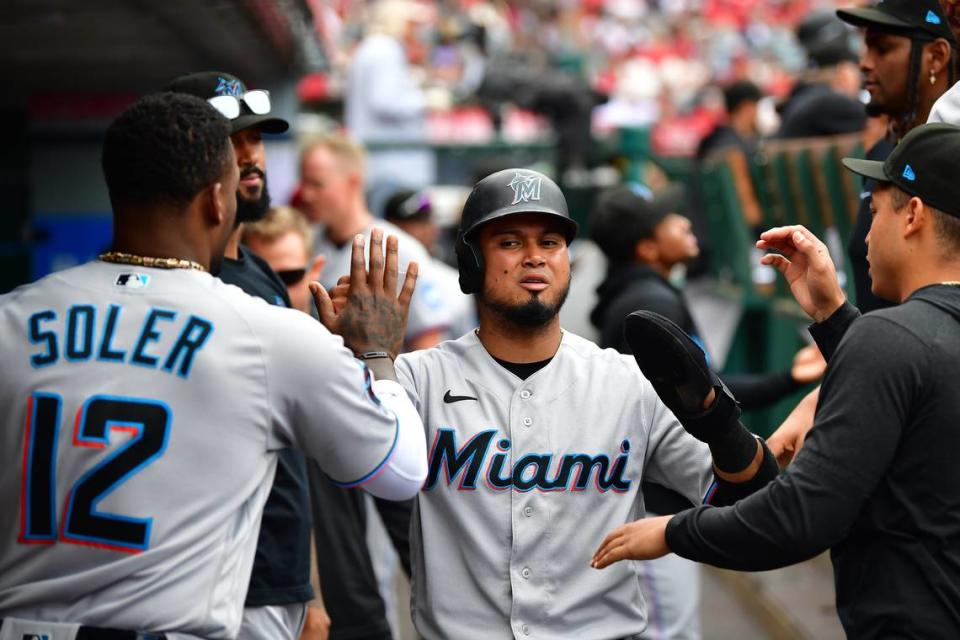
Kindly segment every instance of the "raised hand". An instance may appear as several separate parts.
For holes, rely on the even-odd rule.
[[[399,296],[397,292],[398,268],[398,240],[394,235],[387,238],[385,260],[383,250],[383,232],[375,228],[370,235],[369,272],[366,265],[363,235],[355,236],[352,248],[351,269],[345,302],[338,309],[328,292],[318,283],[311,283],[310,287],[322,323],[332,332],[342,336],[345,344],[357,354],[384,350],[394,359],[401,349],[409,306],[415,286],[418,268],[417,262],[410,262]]]
[[[781,470],[789,465],[802,448],[807,434],[813,426],[820,387],[818,387],[811,392],[797,405],[780,426],[766,441],[767,446],[776,458]]]
[[[794,297],[807,314],[818,323],[827,319],[844,303],[845,297],[837,278],[836,270],[825,244],[802,225],[773,228],[762,234],[756,246],[761,249],[776,252],[765,256],[760,260],[764,264],[774,266],[786,277]]]
[[[591,566],[597,569],[602,569],[616,562],[624,560],[651,560],[667,555],[670,551],[665,539],[666,526],[672,516],[661,516],[646,518],[622,525],[607,536],[592,557]]]
[[[801,384],[807,384],[817,381],[824,375],[827,365],[826,361],[819,350],[816,345],[809,345],[796,352],[792,362],[791,370],[791,376],[796,383]]]

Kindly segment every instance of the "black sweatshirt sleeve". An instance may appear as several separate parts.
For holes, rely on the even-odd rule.
[[[919,393],[922,363],[927,357],[924,345],[907,330],[885,318],[868,315],[850,327],[829,368],[820,396],[815,423],[797,459],[777,480],[731,507],[701,507],[678,514],[670,521],[666,533],[668,546],[677,554],[693,560],[735,570],[768,570],[805,560],[838,543],[847,535],[864,503],[882,479],[894,457],[913,397]]]
[[[721,375],[722,379],[743,408],[748,410],[761,409],[778,401],[802,386],[794,381],[790,371],[759,374],[741,374]]]
[[[831,315],[828,319],[821,323],[810,325],[809,330],[826,361],[830,361],[842,339],[852,324],[860,315],[858,309],[846,301],[842,306]]]

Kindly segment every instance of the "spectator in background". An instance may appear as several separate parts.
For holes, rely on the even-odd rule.
[[[855,36],[846,25],[831,12],[823,11],[813,13],[802,21],[797,29],[797,38],[808,56],[808,69],[800,78],[781,107],[781,125],[776,137],[783,138],[801,138],[825,136],[863,131],[866,125],[866,112],[858,97],[861,85],[857,54],[852,40]]]
[[[864,49],[859,63],[871,98],[866,108],[869,116],[888,114],[892,121],[891,134],[867,151],[866,159],[882,161],[889,155],[898,140],[915,127],[925,122],[935,101],[951,86],[955,70],[957,41],[938,0],[889,0],[873,7],[838,10],[838,16],[847,23],[864,28]],[[855,284],[857,306],[863,313],[891,305],[872,293],[865,239],[869,230],[872,217],[870,212],[871,194],[875,186],[874,181],[864,178],[857,218],[850,237],[848,247]]]
[[[408,190],[401,190],[392,195],[386,202],[384,213],[385,220],[389,221],[418,240],[432,256],[436,255],[437,240],[440,231],[433,219],[431,201],[427,193]],[[449,308],[451,320],[446,337],[455,340],[478,326],[476,307],[473,295],[465,294],[460,290],[458,270],[435,258],[432,265],[438,291]]]
[[[318,281],[329,291],[334,287],[340,277],[350,273],[351,239],[359,233],[369,237],[375,221],[364,200],[365,172],[364,150],[348,138],[334,134],[314,139],[305,146],[301,154],[298,206],[315,228],[314,254],[323,255],[327,261]],[[399,240],[399,268],[404,273],[410,260],[418,262],[419,272],[417,287],[411,302],[404,347],[408,350],[427,348],[438,344],[450,324],[449,313],[434,283],[431,261],[426,251],[418,241],[392,223],[378,221],[376,226],[383,228],[385,234],[396,235]]]
[[[672,193],[655,200],[650,190],[640,185],[628,185],[615,188],[601,195],[591,220],[591,237],[608,258],[608,276],[598,290],[599,301],[591,316],[592,322],[601,329],[600,347],[611,347],[628,354],[630,349],[623,335],[623,321],[629,313],[641,309],[656,312],[672,320],[706,350],[698,329],[681,290],[671,284],[668,278],[672,269],[695,258],[699,252],[698,242],[691,230],[690,220],[676,212],[678,197]],[[723,379],[745,409],[761,408],[779,400],[821,377],[826,365],[815,349],[809,347],[797,352],[791,371],[762,374],[725,375]]]
[[[696,156],[698,160],[703,160],[720,151],[731,148],[738,148],[749,158],[755,154],[759,140],[757,124],[757,115],[758,103],[763,97],[763,93],[754,83],[744,80],[735,82],[723,89],[726,118],[725,122],[719,124],[699,144]]]
[[[326,260],[321,254],[311,259],[311,251],[313,244],[313,232],[302,213],[292,207],[282,206],[271,208],[263,219],[243,226],[242,242],[255,253],[265,260],[286,286],[293,308],[312,315],[314,308],[312,297],[308,287],[309,283],[318,279]]]
[[[370,150],[368,158],[367,184],[371,191],[371,201],[376,201],[399,187],[422,188],[434,183],[436,171],[434,153],[426,148],[427,130],[425,95],[415,80],[408,61],[405,45],[414,38],[414,28],[428,19],[426,6],[407,0],[382,0],[372,5],[368,32],[356,50],[348,70],[345,94],[345,123],[350,135],[366,146],[384,143],[409,145],[404,148]]]

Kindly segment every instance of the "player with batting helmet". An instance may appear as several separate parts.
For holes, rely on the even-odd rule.
[[[640,482],[649,478],[684,494],[693,504],[730,502],[766,483],[778,472],[771,454],[739,424],[739,407],[705,365],[702,352],[674,325],[654,315],[631,316],[627,330],[643,374],[631,359],[561,329],[558,314],[570,286],[569,246],[578,232],[559,187],[545,175],[522,168],[498,172],[478,182],[466,201],[456,246],[462,291],[477,294],[479,329],[436,347],[398,357],[397,376],[417,406],[427,431],[429,474],[416,502],[411,534],[415,625],[424,638],[567,638],[575,631],[580,638],[596,640],[633,637],[647,625],[636,572],[626,564],[600,573],[590,567],[590,554],[610,528],[636,519],[644,513]]]

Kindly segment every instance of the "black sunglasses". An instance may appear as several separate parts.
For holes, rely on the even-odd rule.
[[[307,270],[306,268],[298,268],[300,269],[295,269],[276,271],[277,276],[288,286],[298,283],[305,277]]]

